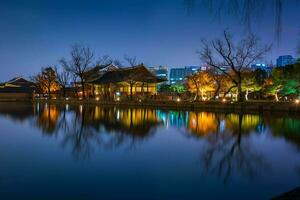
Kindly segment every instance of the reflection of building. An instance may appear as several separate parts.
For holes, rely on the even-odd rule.
[[[172,68],[170,71],[170,84],[172,85],[179,84],[183,83],[186,79],[186,77],[197,72],[199,69],[199,67],[195,66],[187,66],[183,68]]]
[[[96,97],[105,99],[109,98],[112,99],[114,98],[118,100],[118,98],[128,97],[132,95],[137,95],[148,94],[152,95],[156,94],[157,90],[157,84],[165,81],[165,79],[159,78],[152,74],[143,64],[137,66],[128,68],[124,68],[106,72],[99,78],[93,81],[89,82],[89,84],[93,85]]]
[[[28,98],[32,98],[34,93],[35,85],[34,83],[26,80],[26,79],[18,77],[4,83],[0,84],[0,98],[16,99]]]
[[[94,108],[95,111],[93,115],[91,111],[87,118],[92,117],[91,121],[98,126],[103,125],[106,130],[109,131],[120,132],[128,134],[134,137],[144,137],[150,134],[151,130],[159,124],[162,123],[158,116],[156,111],[151,109],[136,108],[118,109],[109,109],[98,106]]]
[[[279,56],[276,61],[277,68],[278,67],[282,67],[288,65],[294,64],[296,61],[297,60],[290,55],[281,55],[283,56]]]

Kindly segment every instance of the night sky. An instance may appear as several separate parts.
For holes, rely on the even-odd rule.
[[[53,64],[57,64],[57,60],[62,57],[68,57],[71,44],[78,43],[90,45],[95,51],[98,57],[106,54],[121,60],[125,54],[136,57],[148,66],[166,65],[170,67],[177,67],[189,65],[200,65],[201,62],[195,52],[199,47],[202,38],[212,39],[219,35],[227,27],[237,38],[249,31],[236,16],[228,15],[224,12],[221,17],[216,17],[206,6],[197,1],[192,9],[188,12],[183,0],[127,0],[79,1],[71,0],[67,1],[43,0],[38,1],[24,0],[20,1],[8,0],[0,0],[0,82],[20,75],[27,77],[38,73],[41,67]],[[291,0],[283,5],[282,22],[282,34],[279,43],[275,40],[274,25],[274,7],[271,3],[266,5],[261,12],[257,13],[257,16],[252,23],[251,30],[258,35],[266,43],[273,43],[273,49],[265,61],[275,60],[278,55],[289,54],[296,56],[296,47],[300,39],[300,3],[295,0]]]

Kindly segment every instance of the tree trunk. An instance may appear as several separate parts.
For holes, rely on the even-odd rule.
[[[243,102],[244,98],[243,100],[242,89],[241,79],[238,83],[237,88],[238,86],[238,96],[237,101],[239,102]]]
[[[63,96],[65,99],[66,95],[66,88],[65,87],[61,88],[63,89]]]
[[[51,93],[51,86],[48,86],[48,98],[51,99],[51,95],[50,97]]]
[[[279,94],[275,93],[275,98],[278,103],[279,100],[278,95]]]
[[[82,92],[82,98],[85,99],[85,87],[83,78],[81,78],[81,82]]]
[[[133,92],[132,94],[133,85],[134,84],[130,83],[130,99],[132,102],[133,98]]]
[[[213,99],[216,100],[216,96],[218,95],[220,88],[220,84],[217,84],[217,87],[214,93],[214,95]]]
[[[142,89],[141,87],[142,92],[142,96],[144,99],[144,82],[142,82],[142,87],[141,85]]]
[[[246,89],[245,100],[248,101],[248,97],[249,91],[250,90]]]
[[[200,87],[196,86],[196,95],[194,99],[194,100],[198,100],[199,88]]]

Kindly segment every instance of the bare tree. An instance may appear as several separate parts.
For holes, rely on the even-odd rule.
[[[72,46],[71,53],[71,60],[68,61],[64,58],[60,59],[60,62],[63,67],[68,71],[78,77],[79,80],[81,85],[82,90],[83,98],[85,98],[85,88],[86,80],[85,75],[88,70],[92,67],[94,60],[94,55],[93,51],[89,46],[85,46],[77,44],[76,44]]]
[[[62,70],[64,71],[59,72],[56,66],[55,69],[56,74],[57,78],[57,81],[61,88],[63,92],[63,97],[66,97],[66,89],[68,82],[68,81],[70,77],[70,72],[65,69]]]
[[[97,61],[96,60],[96,65],[103,66],[107,66],[113,63],[114,61],[109,55],[106,55],[99,57]]]
[[[243,70],[247,68],[254,62],[260,59],[270,50],[271,46],[265,45],[260,47],[260,41],[255,35],[251,34],[247,36],[239,42],[237,43],[234,42],[230,33],[225,30],[223,33],[223,38],[210,41],[202,40],[202,49],[198,52],[202,61],[212,67],[216,69],[229,78],[237,89],[238,91],[238,101],[243,102],[242,87],[242,74]]]
[[[124,55],[124,60],[132,67],[137,65],[140,64],[138,61],[136,57],[132,57],[127,55]]]

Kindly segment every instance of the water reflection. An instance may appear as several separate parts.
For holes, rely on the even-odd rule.
[[[256,177],[258,171],[271,170],[270,164],[261,152],[262,149],[255,148],[253,136],[259,136],[264,135],[274,138],[282,138],[287,142],[295,146],[298,152],[300,145],[300,117],[268,115],[259,115],[224,113],[173,111],[158,110],[142,108],[119,108],[88,105],[64,105],[42,104],[21,104],[11,105],[0,105],[0,116],[8,117],[16,121],[24,123],[28,120],[30,125],[48,137],[54,137],[58,142],[59,146],[71,152],[75,158],[86,159],[96,155],[98,150],[103,150],[107,151],[121,148],[128,149],[135,149],[143,142],[150,142],[156,135],[161,133],[157,128],[180,130],[184,137],[193,139],[193,141],[199,141],[201,145],[199,152],[202,167],[207,174],[211,174],[219,176],[226,184],[234,174],[241,174],[250,178]]]

